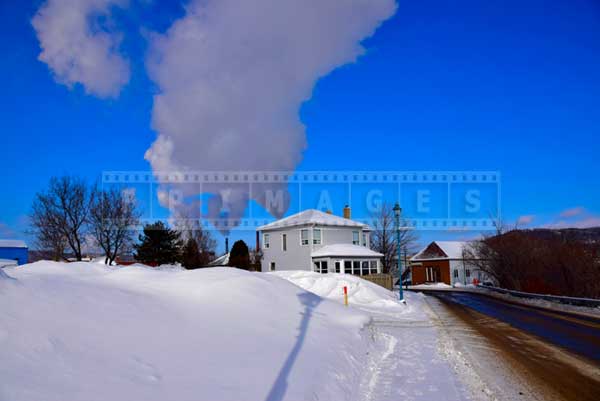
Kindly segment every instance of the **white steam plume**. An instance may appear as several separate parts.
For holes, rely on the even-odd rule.
[[[360,41],[374,33],[375,29],[396,11],[395,0],[261,0],[245,1],[223,0],[192,0],[186,10],[186,14],[163,35],[155,35],[151,40],[151,51],[147,64],[150,75],[159,87],[159,94],[155,96],[152,123],[159,136],[145,156],[155,171],[216,170],[293,170],[301,160],[306,143],[305,131],[298,114],[301,104],[310,97],[316,81],[341,65],[355,61],[364,51]],[[230,217],[237,218],[242,215],[250,197],[269,208],[264,199],[264,191],[254,191],[250,195],[246,189],[230,185],[216,185],[210,190],[214,193],[227,192]],[[209,214],[213,217],[219,213],[222,199],[217,198],[217,204],[209,205]],[[185,197],[197,195],[195,187],[179,187]],[[262,188],[285,188],[285,184],[266,185]],[[286,210],[269,210],[277,217]]]
[[[77,83],[82,84],[87,93],[102,97],[116,97],[124,85],[129,81],[130,75],[129,62],[119,54],[120,35],[109,28],[111,8],[117,6],[125,7],[129,0],[48,0],[38,11],[32,20],[42,51],[39,56],[39,60],[47,64],[52,71],[56,81],[70,87]]]

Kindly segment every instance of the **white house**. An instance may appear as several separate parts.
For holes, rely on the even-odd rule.
[[[313,209],[307,210],[258,228],[262,238],[262,256],[261,271],[290,270],[311,270],[321,273],[340,273],[360,275],[376,274],[381,272],[380,258],[384,255],[369,249],[371,228],[367,225],[350,219],[350,210],[347,206],[344,210],[345,217],[336,216],[332,214]]]

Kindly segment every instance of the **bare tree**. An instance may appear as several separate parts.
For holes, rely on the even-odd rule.
[[[469,260],[470,264],[487,275],[496,283],[506,283],[507,280],[513,280],[514,276],[510,265],[507,261],[507,257],[496,250],[507,248],[513,245],[509,243],[505,244],[505,237],[502,236],[507,230],[505,224],[501,219],[493,220],[495,231],[495,235],[486,235],[481,240],[473,241],[463,248],[462,254],[464,260]],[[489,246],[492,240],[495,246]],[[514,287],[514,281],[511,285]]]
[[[596,298],[600,296],[600,262],[597,257],[600,247],[596,244],[570,238],[567,232],[559,230],[521,230],[515,229],[504,232],[503,228],[498,227],[496,235],[487,237],[480,241],[473,242],[464,252],[465,259],[492,278],[499,287],[521,291]]]
[[[216,241],[208,230],[204,229],[199,218],[191,218],[189,214],[187,215],[180,213],[174,223],[175,228],[181,233],[182,238],[186,241],[192,239],[196,242],[198,250],[200,254],[199,259],[201,264],[205,266],[210,262],[216,248]]]
[[[78,262],[82,259],[82,247],[85,241],[85,231],[91,203],[93,199],[93,193],[83,179],[65,176],[60,178],[51,178],[48,191],[37,193],[34,200],[30,217],[33,230],[37,237],[38,243],[53,250],[55,254],[61,253],[64,258],[64,246],[69,247]]]
[[[135,231],[135,227],[139,222],[140,215],[136,210],[136,206],[134,197],[116,189],[110,189],[103,191],[97,191],[94,197],[89,216],[90,227],[96,244],[105,252],[105,264],[111,264],[121,252],[133,243]]]
[[[50,258],[55,261],[58,261],[64,258],[67,241],[61,230],[57,229],[52,223],[52,219],[48,218],[48,214],[44,213],[39,202],[34,202],[30,216],[30,222],[32,230],[27,231],[35,237],[38,249],[44,253],[45,257]]]
[[[384,255],[382,259],[382,273],[397,272],[397,259],[395,217],[392,204],[383,203],[378,211],[372,213],[372,231],[370,240],[372,249]],[[400,218],[400,242],[401,252],[412,252],[416,246],[416,242],[418,238],[414,230],[409,227],[405,219]]]

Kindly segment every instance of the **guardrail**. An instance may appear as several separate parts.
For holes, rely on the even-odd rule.
[[[478,287],[501,293],[523,298],[544,300],[566,304],[590,307],[600,307],[600,300],[598,299],[583,298],[560,296],[548,295],[509,290],[491,286],[480,285]]]

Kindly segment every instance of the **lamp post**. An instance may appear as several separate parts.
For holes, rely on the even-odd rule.
[[[400,230],[400,218],[402,210],[398,203],[396,203],[393,209],[395,220],[396,241],[397,261],[397,266],[399,278],[399,300],[401,301],[403,300],[402,277],[402,263],[401,259]]]

